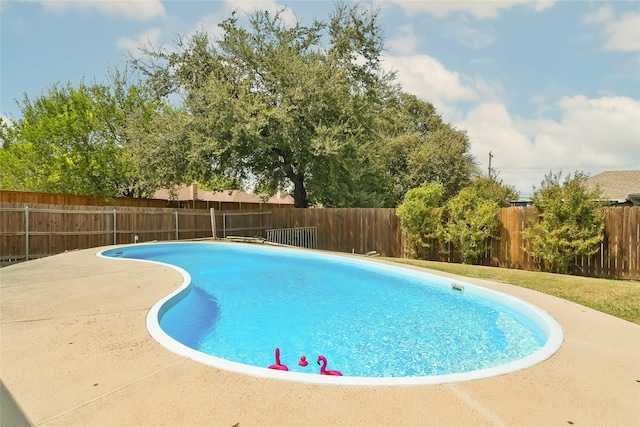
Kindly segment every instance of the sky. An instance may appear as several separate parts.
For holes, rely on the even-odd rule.
[[[608,170],[640,170],[640,1],[510,0],[492,1],[370,0],[380,10],[379,23],[385,35],[385,49],[381,59],[385,69],[395,71],[403,89],[434,105],[445,121],[468,133],[472,152],[482,171],[488,171],[489,161],[503,183],[515,187],[526,199],[550,171],[569,174],[579,170],[592,176]],[[336,2],[330,1],[244,1],[234,0],[216,1],[108,0],[104,1],[0,0],[1,47],[0,54],[0,116],[18,121],[22,115],[16,101],[22,101],[25,94],[33,100],[54,83],[105,82],[108,71],[126,66],[128,55],[138,56],[141,43],[172,48],[177,34],[190,34],[205,28],[211,35],[220,34],[217,24],[235,10],[244,15],[258,8],[273,11],[286,7],[285,20],[310,25],[314,19],[326,21]]]

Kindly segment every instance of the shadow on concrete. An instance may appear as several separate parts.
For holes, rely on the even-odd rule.
[[[31,425],[9,392],[0,380],[0,426],[22,427]]]

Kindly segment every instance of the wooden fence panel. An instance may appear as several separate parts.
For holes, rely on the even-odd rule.
[[[19,260],[24,258],[25,242],[26,237],[22,232],[25,226],[24,222],[25,220],[24,211],[17,207],[13,208],[6,207],[8,210],[0,212],[0,260],[12,261]]]
[[[635,280],[640,280],[640,209],[626,208],[628,222],[627,223],[627,227],[629,235],[629,272],[628,279]]]
[[[395,214],[395,209],[352,209],[340,208],[318,209],[282,209],[273,211],[272,224],[274,228],[292,228],[316,226],[318,235],[318,248],[324,250],[364,254],[371,251],[375,251],[384,256],[402,257],[404,253],[403,246],[404,242],[401,233],[399,220]]]
[[[30,258],[37,258],[63,252],[68,250],[89,248],[114,244],[114,209],[116,226],[116,243],[121,244],[160,240],[169,240],[211,237],[211,224],[209,212],[202,210],[164,209],[154,208],[121,208],[84,206],[68,206],[63,209],[56,205],[35,205],[26,211],[22,204],[0,204],[0,258],[3,262],[27,259],[27,249]],[[25,228],[25,219],[27,215],[29,220],[28,237],[28,248]],[[176,216],[177,216],[179,231],[176,236]]]
[[[622,226],[621,222],[623,215],[623,209],[605,208],[606,216],[605,234],[607,243],[604,247],[604,249],[606,260],[606,269],[603,277],[617,277],[616,275],[621,267],[620,247],[622,236]]]

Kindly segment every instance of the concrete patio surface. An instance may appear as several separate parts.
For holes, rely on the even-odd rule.
[[[640,426],[640,326],[558,298],[506,284],[465,278],[461,280],[513,295],[544,309],[561,324],[565,332],[565,343],[553,357],[537,365],[517,372],[490,378],[441,385],[380,387],[318,385],[259,378],[223,371],[174,354],[155,341],[146,330],[145,318],[150,307],[181,284],[182,276],[170,267],[134,261],[113,260],[97,258],[100,248],[69,252],[0,269],[0,378],[4,387],[2,400],[11,398],[30,425],[55,426],[323,426],[344,425],[367,426]],[[14,420],[21,422],[20,413],[3,414],[2,420]],[[11,411],[11,402],[3,402],[2,410]]]

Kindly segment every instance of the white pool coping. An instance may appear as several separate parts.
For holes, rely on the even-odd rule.
[[[432,282],[449,287],[453,285],[462,286],[465,291],[507,306],[523,314],[539,326],[548,337],[543,347],[528,356],[499,366],[467,372],[442,375],[411,377],[368,377],[334,376],[275,370],[238,363],[206,354],[184,345],[170,336],[160,327],[159,320],[163,313],[186,295],[191,284],[191,276],[186,270],[174,265],[156,261],[105,256],[103,252],[135,245],[122,245],[97,252],[98,257],[115,260],[139,261],[163,265],[177,270],[183,277],[182,285],[152,306],[146,318],[146,326],[151,336],[163,346],[174,353],[204,364],[228,371],[259,377],[306,383],[352,386],[400,386],[431,385],[467,381],[501,375],[522,370],[545,361],[558,351],[564,340],[564,331],[558,322],[545,311],[521,299],[466,282],[451,279],[435,274],[406,267],[379,263],[371,259],[361,259],[346,254],[321,252],[301,249],[277,248],[283,250],[296,250],[308,252],[326,259],[346,259],[352,264],[369,266],[373,265],[383,270],[398,272],[409,276],[426,279]],[[164,244],[183,244],[187,242],[159,242],[160,243],[142,243],[134,246]],[[238,244],[221,242],[188,242],[195,244]]]

